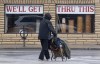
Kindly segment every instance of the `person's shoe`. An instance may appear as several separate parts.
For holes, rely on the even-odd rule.
[[[39,61],[43,61],[45,59],[39,59]]]
[[[49,61],[50,58],[45,59],[48,61]]]
[[[46,59],[48,61],[51,59]]]

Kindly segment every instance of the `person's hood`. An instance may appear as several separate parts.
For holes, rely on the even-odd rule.
[[[52,18],[50,13],[47,13],[44,15],[45,19],[51,20],[50,19]]]

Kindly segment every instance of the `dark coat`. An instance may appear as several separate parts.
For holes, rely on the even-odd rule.
[[[49,22],[51,21],[44,18],[40,23],[39,34],[38,38],[41,39],[49,39],[47,38],[51,35],[51,31],[52,33],[56,38],[56,33],[53,27],[51,22]]]

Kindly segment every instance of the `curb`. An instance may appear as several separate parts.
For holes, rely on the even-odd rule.
[[[0,48],[0,50],[40,50],[42,48]],[[70,48],[70,50],[100,50],[100,48]]]

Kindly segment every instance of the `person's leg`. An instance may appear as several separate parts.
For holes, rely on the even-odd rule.
[[[44,60],[44,55],[43,44],[44,44],[43,39],[39,40],[41,41],[41,47],[42,47],[39,57],[40,60]]]
[[[47,50],[45,50],[45,54],[44,52],[46,59],[50,59],[49,51]]]
[[[46,39],[45,38],[43,46],[44,50],[43,48],[44,52],[44,54],[46,58],[47,59],[51,58],[50,57],[48,49],[48,40]]]

